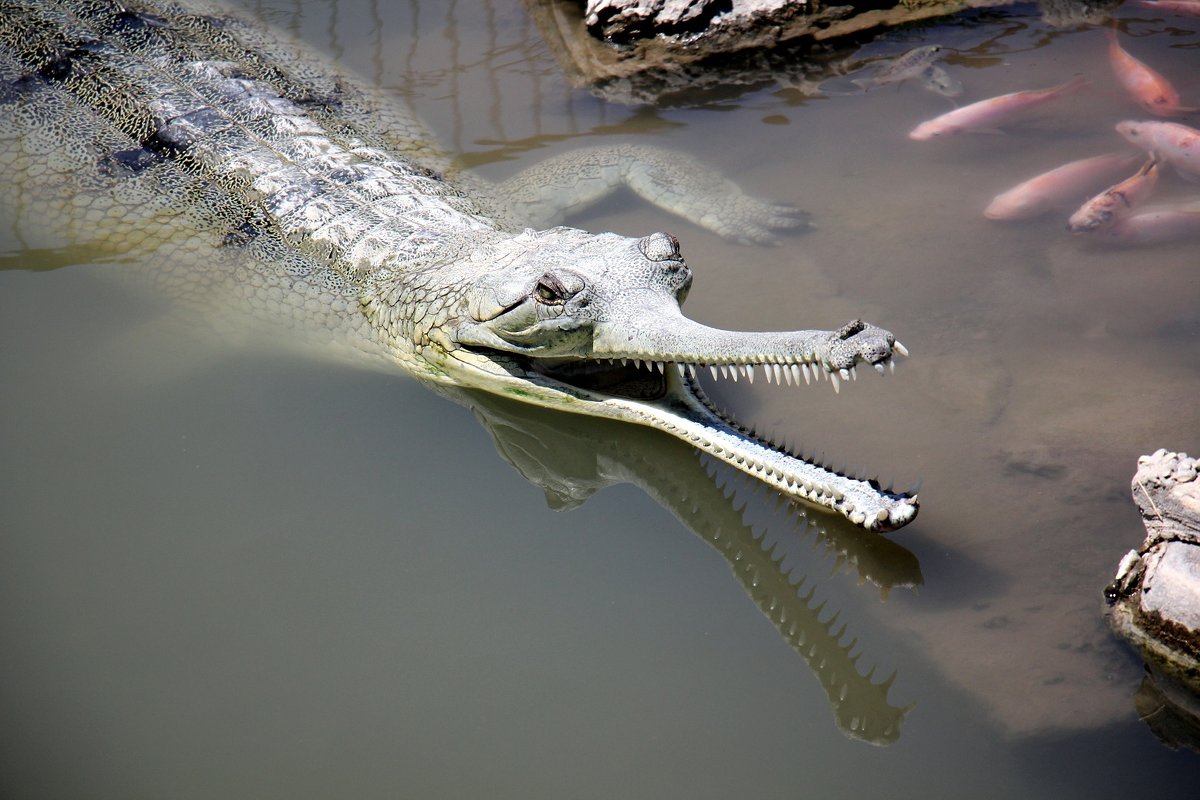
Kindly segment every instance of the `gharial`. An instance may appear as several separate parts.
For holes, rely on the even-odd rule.
[[[858,361],[884,372],[905,349],[886,330],[855,320],[834,331],[736,332],[714,329],[685,318],[680,309],[693,279],[675,238],[662,232],[637,239],[560,227],[532,230],[622,184],[732,239],[760,240],[803,219],[793,207],[754,200],[708,170],[657,149],[630,145],[566,154],[493,188],[466,174],[454,175],[421,126],[396,105],[304,48],[220,5],[162,0],[0,0],[0,174],[18,186],[3,200],[15,225],[120,249],[157,247],[147,282],[187,304],[202,294],[249,307],[257,317],[283,319],[312,339],[396,366],[434,383],[482,389],[545,407],[631,422],[664,431],[796,498],[835,510],[866,529],[889,530],[911,522],[919,508],[915,497],[825,469],[750,433],[716,410],[697,383],[697,370],[751,381],[758,372],[777,382],[853,378]],[[201,264],[186,251],[208,247]]]

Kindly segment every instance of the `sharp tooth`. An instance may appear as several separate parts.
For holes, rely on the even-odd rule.
[[[665,362],[659,360],[656,364],[658,370],[661,374],[665,374]]]
[[[850,374],[852,380],[857,380],[856,364],[850,368]]]
[[[801,378],[801,371],[800,366],[796,364],[792,364],[790,367],[790,371],[792,374],[794,384],[798,386],[800,382]]]
[[[903,344],[898,341],[895,341],[893,347],[894,351],[899,353],[902,355],[907,357],[909,353],[907,349]]]
[[[765,379],[768,384],[772,383],[773,379],[773,373],[770,364],[764,364],[764,373]]]
[[[628,365],[629,359],[625,358],[621,358],[620,361],[622,366],[624,367]]]
[[[840,393],[840,383],[837,374],[830,372],[829,377],[833,385],[835,393]]]
[[[676,363],[675,365],[678,372],[681,378],[685,377],[686,373],[686,368],[684,364],[680,363]]]
[[[754,380],[754,365],[750,364],[745,367],[745,372],[748,382],[752,384]]]
[[[792,372],[788,364],[781,367],[785,381],[788,386],[792,386]]]
[[[840,374],[842,379],[848,381],[852,378],[849,370],[845,368],[840,368]]]
[[[712,374],[714,380],[719,379],[720,375],[719,376],[718,368],[714,365],[709,365],[710,370]]]
[[[809,385],[811,381],[811,376],[808,365],[805,363],[801,364],[801,368],[802,372],[806,385]]]
[[[895,371],[895,359],[888,359],[888,366],[889,370],[893,375]]]
[[[730,368],[729,372],[731,377],[734,382],[737,382],[739,375],[739,369],[735,366]]]
[[[688,363],[687,368],[692,379],[694,380],[697,378],[696,365]]]
[[[771,364],[769,367],[774,376],[774,380],[776,384],[782,385],[783,383],[781,369],[780,365],[776,364]]]

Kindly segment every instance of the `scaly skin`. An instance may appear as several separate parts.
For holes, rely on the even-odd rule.
[[[102,0],[0,0],[0,170],[20,188],[16,223],[57,229],[76,242],[121,228],[119,250],[156,245],[163,261],[151,279],[186,302],[216,297],[248,307],[256,318],[282,321],[309,337],[395,365],[428,380],[508,395],[538,405],[646,425],[668,432],[794,497],[838,511],[861,527],[896,529],[916,516],[916,499],[833,473],[748,435],[711,408],[692,374],[701,366],[750,378],[759,367],[771,379],[852,378],[860,361],[884,372],[901,347],[889,332],[855,320],[837,331],[742,333],[711,329],[685,318],[679,308],[693,279],[674,238],[663,233],[637,239],[565,228],[520,231],[500,210],[507,202],[472,194],[442,174],[448,165],[415,122],[331,67],[271,33],[214,5]],[[580,198],[623,181],[680,213],[711,207],[706,224],[727,235],[757,240],[800,219],[786,207],[754,201],[709,173],[675,188],[661,150],[642,148],[650,167],[623,166],[619,182],[610,174],[612,161],[593,152],[580,163]],[[203,243],[211,252],[202,269],[180,267],[180,256]],[[544,195],[506,204],[530,212],[545,207]]]

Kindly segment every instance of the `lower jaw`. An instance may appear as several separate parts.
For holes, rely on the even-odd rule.
[[[843,507],[837,486],[855,485],[855,491],[876,495],[884,505],[904,498],[879,489],[876,484],[847,476],[782,449],[718,410],[706,396],[698,381],[668,366],[663,372],[651,368],[559,360],[540,360],[504,353],[493,359],[497,365],[507,361],[512,382],[500,380],[508,386],[477,386],[550,408],[647,426],[684,440],[787,494],[841,514],[859,526],[883,531],[904,525],[908,518],[890,522],[889,513]],[[751,450],[769,452],[797,462],[795,483],[781,476],[793,473],[785,466],[764,478],[769,471],[747,466],[766,453],[751,455]],[[726,441],[705,443],[715,429],[724,429]],[[802,480],[799,475],[815,471],[822,473]],[[744,448],[731,441],[732,436],[744,443]]]

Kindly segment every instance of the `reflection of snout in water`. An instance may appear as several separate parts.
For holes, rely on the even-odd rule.
[[[541,410],[491,395],[430,386],[470,409],[492,435],[497,451],[530,482],[544,490],[549,506],[563,511],[578,507],[601,488],[622,483],[635,484],[722,555],[743,588],[788,644],[805,660],[824,688],[839,728],[848,737],[879,745],[891,744],[900,736],[900,723],[912,706],[894,707],[887,698],[896,674],[875,683],[873,667],[863,675],[856,666],[864,650],[835,613],[827,614],[826,601],[816,602],[820,583],[784,567],[784,559],[767,541],[767,535],[746,521],[747,505],[769,501],[771,493],[756,493],[748,500],[740,500],[760,487],[717,462],[702,463],[697,450],[652,430],[592,418]],[[895,587],[913,588],[924,582],[916,556],[892,540],[858,528],[839,517],[788,502],[784,508],[785,536],[813,533],[815,550],[836,553],[836,563],[855,570],[860,581],[877,585],[883,598]]]

